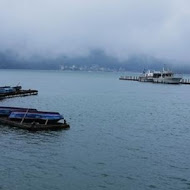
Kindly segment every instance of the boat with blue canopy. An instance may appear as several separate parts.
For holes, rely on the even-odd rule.
[[[22,86],[12,86],[14,87],[8,86],[0,86],[0,94],[3,94],[16,92],[21,90],[22,88]]]
[[[29,108],[31,109],[27,108],[15,107],[8,107],[0,106],[0,117],[3,116],[8,116],[12,113],[10,112],[16,111],[20,111],[24,112],[29,111],[27,112],[36,111],[38,110],[36,109]]]
[[[30,112],[26,111],[27,112],[19,111],[12,111],[9,116],[9,119],[14,120],[20,120],[24,119],[25,122],[34,122],[32,121],[36,122],[43,123],[48,120],[48,123],[55,123],[62,119],[64,119],[64,117],[57,112],[49,112],[35,111],[31,111],[30,109]]]
[[[70,128],[70,125],[69,125],[61,114],[57,112],[55,112],[37,111],[36,109],[31,108],[11,107],[0,107],[0,123],[4,125],[8,125],[14,127],[35,131],[40,130],[51,130],[66,129]]]

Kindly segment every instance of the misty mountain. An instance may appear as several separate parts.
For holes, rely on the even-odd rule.
[[[26,57],[21,57],[15,52],[8,50],[0,53],[0,69],[33,69],[56,70],[60,69],[67,70],[85,70],[90,71],[88,70],[99,71],[128,71],[141,72],[144,70],[152,69],[156,70],[160,70],[164,67],[171,69],[176,72],[181,73],[190,73],[190,68],[189,66],[174,64],[170,61],[163,60],[148,56],[144,55],[134,55],[130,56],[127,60],[122,60],[122,61],[117,58],[113,56],[107,55],[104,51],[100,50],[94,50],[89,53],[89,55],[84,56],[72,57],[64,56],[64,55],[56,57],[47,57],[36,55],[31,56],[30,58]]]

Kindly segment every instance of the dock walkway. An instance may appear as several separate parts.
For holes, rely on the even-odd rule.
[[[0,99],[8,98],[19,97],[25,96],[36,95],[38,94],[38,90],[34,90],[28,89],[30,90],[21,90],[14,92],[9,92],[0,94]]]
[[[139,77],[137,76],[122,76],[118,79],[121,80],[128,80],[135,81],[139,81]]]

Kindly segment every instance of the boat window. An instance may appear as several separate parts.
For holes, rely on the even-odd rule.
[[[158,78],[162,75],[159,73],[154,73],[153,76],[153,78]]]

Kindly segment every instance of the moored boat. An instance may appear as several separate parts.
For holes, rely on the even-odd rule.
[[[153,82],[153,71],[149,70],[147,72],[143,72],[143,74],[139,76],[139,81],[142,82]]]
[[[11,92],[20,91],[22,88],[22,86],[12,86],[14,87],[8,86],[0,86],[0,93],[7,93]]]
[[[15,92],[16,92],[16,89],[12,87],[8,86],[3,86],[5,87],[0,87],[0,94],[10,93]]]
[[[33,130],[62,129],[71,127],[67,123],[63,116],[57,112],[53,112],[37,111],[36,109],[15,107],[0,107],[0,123],[24,129]],[[63,120],[63,122],[59,121],[62,120]]]
[[[182,77],[177,76],[176,77],[172,71],[170,71],[163,69],[163,71],[152,71],[148,70],[147,72],[143,72],[143,74],[139,76],[139,81],[142,82],[150,82],[157,83],[174,84],[180,84],[180,83],[182,79]]]
[[[31,109],[27,108],[15,107],[8,107],[0,106],[0,117],[4,116],[8,116],[12,113],[10,112],[16,111],[20,111],[24,112],[29,111],[27,112],[34,111],[38,111],[35,109],[29,108]]]
[[[64,119],[64,117],[57,112],[50,112],[34,111],[29,111],[31,112],[25,111],[26,112],[20,111],[14,111],[10,113],[9,118],[9,119],[14,120],[19,120],[24,119],[25,122],[34,122],[32,121],[36,122],[43,123],[48,120],[48,123],[55,123],[62,119]]]
[[[156,70],[153,74],[153,81],[154,83],[158,83],[173,84],[180,84],[180,82],[182,79],[182,77],[177,76],[176,77],[172,71],[167,71],[163,69],[163,71],[161,72],[157,71],[156,73]]]

